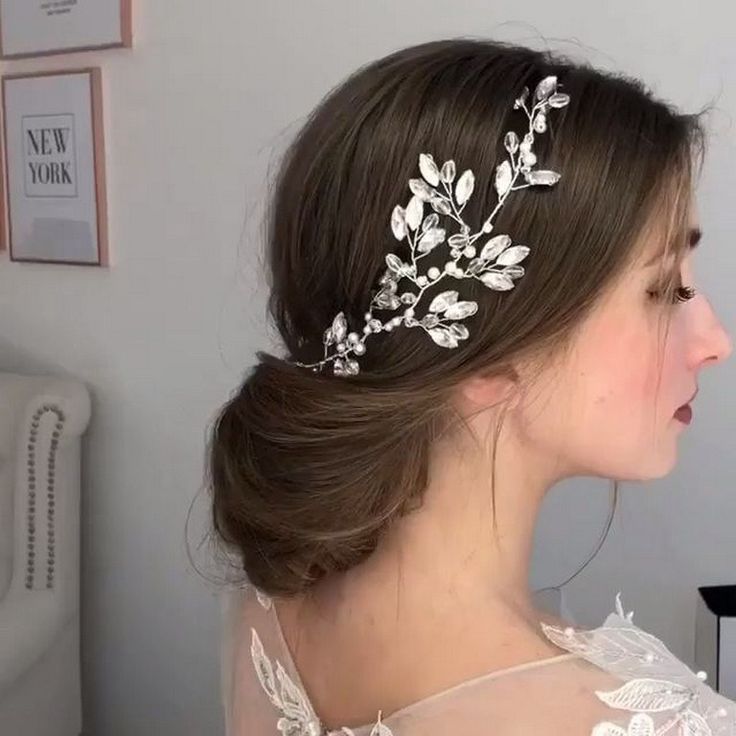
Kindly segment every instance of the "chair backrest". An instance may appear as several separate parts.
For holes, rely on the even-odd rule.
[[[67,443],[77,443],[89,422],[91,410],[89,394],[84,384],[73,378],[0,372],[0,601],[4,598],[11,585],[14,568],[17,572],[21,568],[14,556],[25,546],[25,538],[21,548],[19,536],[28,534],[28,529],[20,526],[18,522],[25,518],[18,513],[28,504],[30,489],[29,478],[35,473],[40,486],[48,471],[49,454],[47,446],[41,448],[39,431],[47,441],[55,431],[53,447],[57,448]],[[53,472],[57,477],[64,477],[65,467],[55,466]],[[58,429],[57,411],[64,414],[62,430]],[[63,463],[64,454],[60,453],[56,463]],[[39,487],[36,491],[39,495],[44,491]],[[39,446],[34,446],[39,437]]]

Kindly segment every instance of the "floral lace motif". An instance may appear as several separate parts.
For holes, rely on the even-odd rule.
[[[273,665],[265,653],[260,639],[255,629],[251,627],[252,640],[251,647],[251,654],[261,685],[271,701],[283,713],[277,722],[277,727],[282,736],[327,736],[328,732],[323,727],[320,720],[314,711],[305,693],[292,680],[280,662],[276,659],[276,673],[275,678]],[[383,714],[379,711],[377,722],[371,730],[370,736],[393,736],[392,731],[380,721]],[[258,601],[264,609],[271,610],[272,604],[270,597],[254,587]],[[339,731],[333,733],[355,736],[353,730],[343,726]],[[281,688],[275,685],[277,680]]]
[[[624,614],[619,592],[616,597],[616,613],[620,620],[619,625],[604,626],[588,631],[568,627],[563,630],[541,622],[544,634],[557,645],[586,659],[600,668],[628,680],[620,687],[611,691],[595,691],[596,696],[610,707],[634,712],[626,728],[607,721],[601,722],[593,728],[591,736],[661,736],[673,734],[684,736],[723,736],[736,734],[736,705],[704,683],[708,673],[701,671],[696,674],[668,650],[661,640],[633,625],[633,611]],[[661,726],[657,726],[651,714],[671,712],[670,716]]]
[[[694,673],[667,649],[661,640],[632,624],[633,612],[624,613],[619,592],[616,597],[616,613],[620,620],[617,625],[606,625],[590,630],[576,629],[570,626],[564,629],[540,623],[545,636],[559,647],[579,655],[604,670],[622,677],[626,682],[613,691],[595,691],[596,696],[610,707],[634,713],[626,727],[607,721],[595,724],[590,736],[736,736],[736,703],[717,693],[704,682],[708,675],[704,672]],[[276,724],[282,736],[331,736],[335,734],[355,736],[354,731],[346,726],[334,732],[325,730],[302,689],[294,682],[277,659],[275,671],[254,628],[252,634],[251,655],[261,684],[269,699],[282,713]],[[378,718],[369,736],[394,736],[390,728],[381,722],[382,714],[379,710]],[[254,587],[259,602],[264,609],[271,610],[272,600]],[[657,725],[651,714],[672,712],[662,725]]]

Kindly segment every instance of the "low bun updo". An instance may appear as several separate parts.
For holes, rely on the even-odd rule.
[[[207,469],[215,534],[236,554],[249,581],[268,594],[285,596],[305,591],[330,573],[348,570],[369,556],[393,521],[417,508],[427,485],[431,444],[452,426],[451,392],[456,383],[478,372],[506,372],[519,356],[549,359],[553,349],[564,348],[605,289],[620,275],[633,257],[638,237],[654,214],[666,210],[673,233],[685,232],[695,144],[702,146],[703,134],[697,115],[683,115],[651,95],[639,81],[596,70],[548,52],[487,40],[454,39],[429,42],[397,51],[356,71],[319,103],[285,153],[269,203],[265,244],[270,288],[269,313],[287,350],[284,359],[262,352],[233,395],[218,412],[208,440]],[[422,329],[405,327],[369,337],[358,376],[338,377],[293,365],[323,359],[322,333],[342,310],[352,330],[359,332],[387,254],[406,247],[392,236],[390,218],[394,206],[409,201],[408,179],[416,178],[419,153],[430,152],[438,163],[453,158],[459,171],[472,168],[477,184],[462,216],[476,231],[497,203],[493,183],[495,168],[505,157],[503,135],[525,121],[512,106],[524,86],[532,89],[548,75],[555,75],[571,103],[549,118],[547,131],[534,145],[541,167],[562,173],[558,185],[515,191],[494,220],[494,229],[531,246],[524,277],[508,292],[494,292],[472,278],[462,282],[462,297],[478,302],[478,312],[467,321],[470,337],[451,350],[435,345]],[[676,249],[686,250],[685,241],[672,237]]]

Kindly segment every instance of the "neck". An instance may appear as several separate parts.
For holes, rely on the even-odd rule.
[[[330,611],[345,610],[347,615],[371,616],[373,621],[390,618],[386,625],[408,624],[417,620],[435,620],[438,625],[464,611],[470,616],[476,614],[517,627],[524,626],[538,631],[539,612],[535,608],[528,582],[536,521],[545,493],[556,478],[546,465],[520,461],[525,455],[520,447],[512,447],[502,434],[499,441],[495,479],[496,527],[494,531],[490,463],[478,460],[477,450],[458,448],[457,444],[438,446],[431,459],[430,479],[421,507],[395,522],[369,558],[356,568],[326,581],[317,588],[316,595]]]

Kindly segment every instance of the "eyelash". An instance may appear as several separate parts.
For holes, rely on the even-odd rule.
[[[688,301],[694,297],[697,293],[694,287],[687,286],[679,286],[676,290],[672,303],[683,303]],[[646,292],[653,298],[656,299],[661,297],[661,292],[657,291],[650,291]]]

